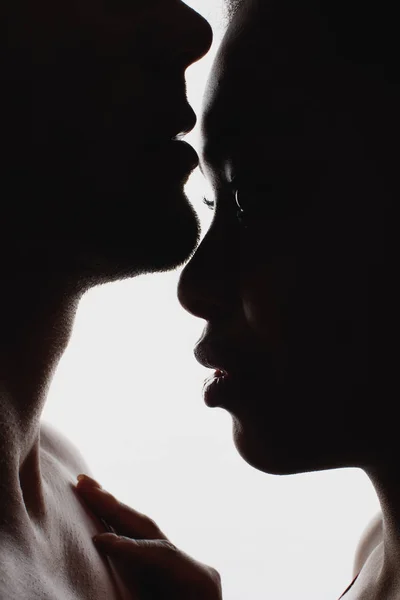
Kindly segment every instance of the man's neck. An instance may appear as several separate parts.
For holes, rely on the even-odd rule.
[[[39,526],[45,521],[46,513],[45,489],[41,472],[40,433],[40,419],[52,375],[69,341],[80,295],[64,284],[56,283],[50,277],[33,276],[3,279],[3,290],[0,302],[0,511],[4,524],[33,523]]]

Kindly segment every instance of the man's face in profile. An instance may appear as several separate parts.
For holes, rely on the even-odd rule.
[[[196,162],[196,155],[172,138],[193,128],[195,116],[186,99],[184,74],[187,67],[208,51],[211,41],[211,27],[183,2],[147,0],[114,0],[57,2],[21,0],[16,4],[9,3],[2,8],[8,32],[7,47],[1,51],[4,65],[2,125],[5,162],[3,166],[2,215],[3,243],[12,257],[14,252],[29,254],[40,248],[63,263],[108,280],[150,270],[169,269],[183,262],[195,248],[199,232],[198,221],[183,192],[183,186]]]

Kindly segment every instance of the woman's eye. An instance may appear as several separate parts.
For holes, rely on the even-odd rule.
[[[272,196],[272,191],[270,187],[258,188],[251,188],[247,186],[243,186],[234,190],[234,198],[236,207],[241,214],[248,216],[272,216],[276,210],[279,200],[276,196]]]
[[[243,201],[243,192],[238,189],[234,192],[234,193],[236,205],[239,210],[240,211],[244,211],[245,205]]]
[[[322,161],[290,160],[283,162],[277,161],[268,163],[265,180],[261,180],[250,174],[245,177],[237,176],[230,182],[234,205],[239,219],[242,222],[255,223],[259,221],[275,223],[299,219],[303,217],[319,193],[322,177],[326,170],[326,164]]]
[[[235,207],[242,219],[251,220],[285,220],[295,217],[303,204],[300,199],[298,190],[292,181],[282,180],[278,184],[274,185],[270,184],[257,186],[244,185],[240,186],[233,190]]]

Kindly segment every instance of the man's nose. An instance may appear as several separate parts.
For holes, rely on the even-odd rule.
[[[187,20],[189,21],[189,25],[183,33],[184,35],[185,46],[187,47],[186,56],[187,66],[189,66],[204,56],[209,50],[212,44],[213,38],[213,32],[211,27],[207,20],[200,15],[195,11],[186,5],[183,6],[187,11]]]
[[[174,7],[169,9],[168,19],[169,23],[163,30],[169,33],[168,48],[168,52],[172,58],[175,65],[179,65],[180,68],[185,69],[205,55],[211,47],[213,39],[213,33],[210,24],[197,12],[183,2],[177,2]],[[164,57],[171,63],[171,58]]]

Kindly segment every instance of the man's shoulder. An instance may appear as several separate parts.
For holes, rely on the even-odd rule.
[[[75,474],[83,472],[90,475],[90,470],[83,456],[76,446],[61,432],[48,422],[41,421],[40,437],[41,441],[41,448],[47,452]]]

